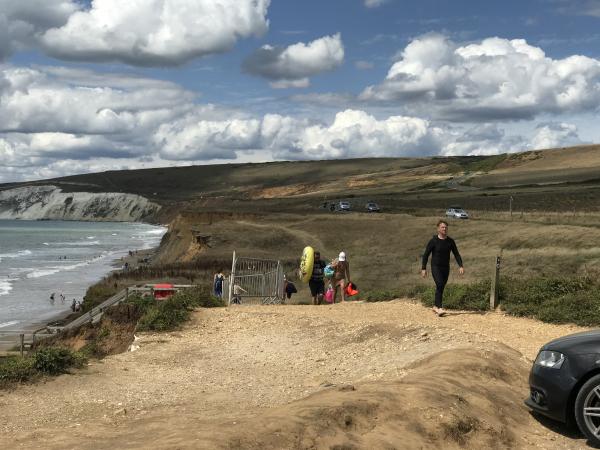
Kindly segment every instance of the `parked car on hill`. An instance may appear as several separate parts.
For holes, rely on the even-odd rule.
[[[447,209],[446,214],[447,217],[462,219],[468,219],[469,217],[468,213],[461,207],[459,206],[452,206]]]
[[[558,421],[577,424],[582,433],[595,445],[600,445],[600,329],[570,335],[551,341],[541,348],[531,370],[529,378],[530,396],[524,403],[532,410]]]
[[[339,211],[344,211],[342,212],[351,211],[351,206],[350,202],[346,201],[341,201],[336,205],[336,209]]]
[[[374,202],[368,202],[366,205],[366,211],[369,212],[380,212],[380,208],[378,204]]]

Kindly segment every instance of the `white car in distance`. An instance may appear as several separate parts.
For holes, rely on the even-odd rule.
[[[468,213],[461,207],[451,207],[447,209],[446,214],[447,217],[455,218],[460,219],[468,219],[469,217]]]

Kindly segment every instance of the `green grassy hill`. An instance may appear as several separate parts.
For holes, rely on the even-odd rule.
[[[316,207],[323,202],[341,198],[352,199],[360,209],[368,199],[378,201],[389,212],[410,212],[424,208],[441,208],[458,203],[467,208],[492,211],[507,209],[509,196],[513,196],[515,210],[541,210],[550,211],[597,210],[600,206],[600,145],[572,148],[486,156],[412,158],[382,158],[249,164],[226,164],[107,172],[79,175],[27,183],[0,184],[0,190],[21,185],[54,183],[65,191],[124,192],[142,195],[166,206],[177,204],[177,209],[231,211],[283,211],[296,212]]]

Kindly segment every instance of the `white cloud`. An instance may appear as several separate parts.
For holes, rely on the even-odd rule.
[[[87,70],[52,67],[23,68],[0,65],[0,181],[28,178],[40,178],[121,167],[139,168],[145,165],[178,165],[192,162],[243,161],[283,159],[295,160],[370,157],[489,154],[568,144],[579,142],[576,127],[563,123],[544,123],[527,139],[512,135],[495,125],[453,126],[416,117],[397,115],[396,108],[378,109],[378,116],[358,108],[348,109],[343,106],[345,96],[333,98],[326,96],[319,100],[329,102],[330,117],[322,117],[324,108],[303,110],[303,116],[249,113],[238,109],[198,103],[195,95],[173,83],[125,74],[105,74]]]
[[[301,122],[298,128],[278,135],[269,145],[275,150],[275,156],[297,159],[324,159],[375,156],[404,156],[438,152],[440,147],[438,136],[441,131],[422,119],[410,117],[392,116],[384,120],[379,120],[363,111],[355,110],[345,110],[337,113],[331,125],[319,124],[306,127]]]
[[[196,113],[191,115],[179,121],[161,125],[156,132],[153,138],[156,145],[160,150],[160,154],[163,158],[171,160],[210,159],[236,159],[236,150],[247,150],[260,148],[260,122],[255,119],[234,118],[217,120],[207,120],[199,118]]]
[[[173,83],[140,77],[113,74],[105,76],[89,71],[48,68],[21,68],[5,67],[0,72],[0,79],[5,81],[0,86],[0,132],[37,133],[52,132],[82,134],[99,134],[140,133],[187,110],[196,96]]]
[[[393,64],[383,82],[365,89],[360,96],[361,100],[371,102],[426,104],[435,117],[463,121],[484,121],[496,119],[532,118],[541,113],[557,113],[595,110],[600,104],[600,60],[576,55],[562,59],[553,59],[546,56],[543,50],[520,39],[510,40],[498,38],[490,38],[477,43],[461,46],[438,34],[429,34],[413,40],[400,55],[400,59]]]
[[[111,0],[94,0],[89,9],[78,11],[70,15],[66,24],[47,30],[43,35],[41,41],[46,52],[54,57],[82,61],[119,61],[129,64],[143,66],[166,66],[182,64],[194,58],[226,51],[233,47],[238,38],[264,34],[268,27],[267,12],[271,0],[139,0],[133,1]]]
[[[421,119],[409,117],[394,116],[379,120],[363,111],[347,110],[337,113],[330,124],[274,114],[268,114],[261,118],[233,118],[218,120],[199,120],[192,115],[179,122],[161,126],[155,137],[162,149],[161,156],[168,159],[221,158],[234,158],[236,150],[268,149],[275,159],[326,159],[371,156],[395,156],[439,153],[440,147],[439,137],[442,131]]]
[[[579,137],[577,128],[575,125],[562,122],[563,123],[550,123],[538,125],[536,132],[531,141],[531,147],[534,149],[544,149],[578,145],[583,143]]]
[[[322,37],[307,44],[300,42],[287,47],[275,47],[266,45],[256,51],[244,61],[243,67],[246,72],[272,80],[271,86],[275,88],[292,87],[306,87],[310,84],[308,78],[322,72],[333,70],[341,65],[344,59],[344,49],[340,33],[334,35]]]
[[[6,57],[14,51],[24,47],[36,45],[44,32],[50,28],[64,25],[70,16],[81,7],[76,1],[68,0],[0,0],[0,60]]]
[[[511,153],[528,150],[529,146],[527,141],[520,136],[508,135],[504,130],[499,128],[496,124],[487,123],[473,126],[465,130],[461,128],[446,130],[444,147],[441,153],[446,156],[475,155],[475,156],[505,153]]]

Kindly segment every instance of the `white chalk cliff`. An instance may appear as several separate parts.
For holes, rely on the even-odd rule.
[[[0,219],[49,220],[107,221],[139,221],[157,212],[160,206],[139,195],[120,193],[97,193],[79,192],[65,193],[55,186],[48,185],[44,186],[31,186],[21,187],[0,191]]]

